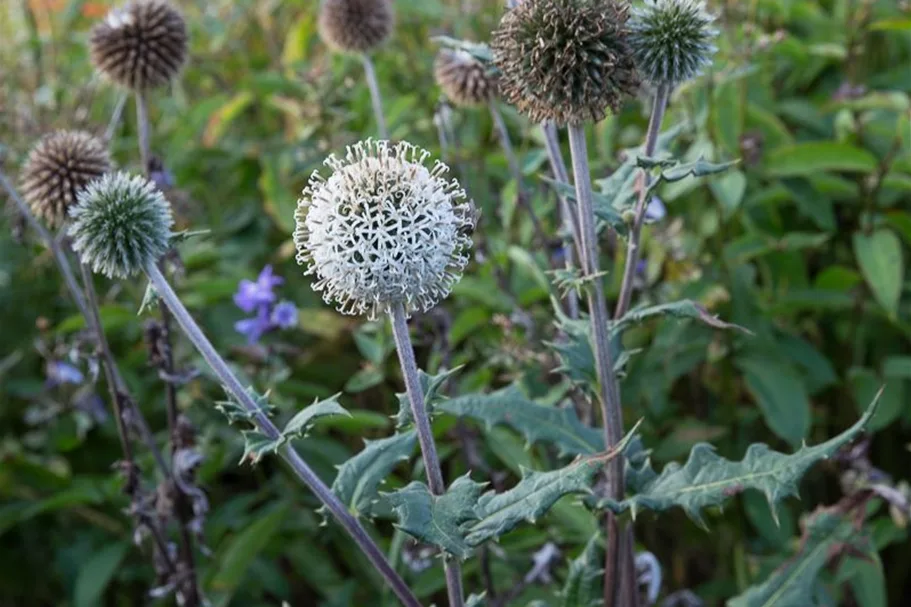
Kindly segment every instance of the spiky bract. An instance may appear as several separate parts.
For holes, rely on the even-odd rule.
[[[525,0],[504,15],[491,41],[495,62],[500,71],[499,86],[503,97],[536,122],[551,120],[561,125],[601,120],[610,110],[618,110],[624,99],[637,91],[638,80],[632,55],[627,39],[628,4],[617,0]]]
[[[437,161],[430,169],[424,165],[430,153],[406,142],[394,144],[384,141],[368,140],[349,147],[344,158],[330,157],[325,162],[333,172],[326,178],[314,172],[298,203],[294,236],[298,263],[307,267],[305,274],[315,274],[314,290],[321,291],[327,303],[335,302],[340,312],[347,314],[367,314],[372,319],[400,302],[409,316],[414,310],[427,311],[448,294],[467,264],[474,222],[473,207],[456,181],[444,179],[449,167]]]
[[[59,226],[66,219],[68,211],[76,202],[78,193],[89,184],[111,170],[111,161],[107,147],[101,140],[86,132],[80,131],[56,131],[45,136],[33,147],[21,171],[20,184],[23,196],[33,213],[53,227]]]
[[[717,47],[712,43],[718,33],[712,26],[713,18],[705,9],[704,3],[700,0],[647,0],[644,6],[634,10],[630,23],[630,41],[639,71],[643,78],[655,84],[675,85],[697,76],[710,61]]]
[[[121,8],[114,9],[92,30],[90,46],[92,63],[104,75],[112,81],[131,90],[142,91],[167,85],[179,73],[186,61],[188,49],[187,27],[183,15],[167,0],[134,0]]]
[[[120,172],[108,174],[92,183],[80,193],[77,204],[70,210],[71,224],[68,232],[73,240],[73,247],[82,261],[95,271],[111,278],[126,278],[142,271],[159,260],[169,248],[173,220],[169,203],[155,185],[143,177]]]
[[[318,27],[321,37],[330,47],[339,52],[356,53],[368,52],[384,43],[391,34],[394,23],[394,14],[391,0],[322,0],[318,21]]]
[[[458,105],[466,106],[486,104],[497,95],[496,78],[489,67],[466,51],[459,49],[448,49],[444,48],[439,51],[435,60],[434,69],[435,79],[447,97]]]

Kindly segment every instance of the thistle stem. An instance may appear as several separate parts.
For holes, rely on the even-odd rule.
[[[576,223],[572,213],[572,208],[564,195],[558,193],[560,216],[564,232],[569,235],[564,237],[563,245],[566,269],[574,268],[576,252],[581,250],[581,241]],[[540,124],[544,135],[546,148],[554,179],[560,183],[569,184],[568,171],[560,148],[557,129],[550,121]],[[579,317],[579,308],[578,295],[575,290],[570,290],[566,297],[567,313],[570,318],[575,319]]]
[[[151,155],[150,148],[150,124],[146,97],[144,92],[138,91],[136,95],[137,128],[138,134],[138,141],[143,174],[147,174],[150,166],[149,163]]]
[[[279,438],[281,432],[264,413],[205,335],[179,299],[156,264],[150,264],[144,269],[151,283],[181,328],[228,391],[247,411],[260,432],[273,440]],[[383,577],[403,604],[408,607],[421,607],[418,600],[386,559],[383,553],[357,519],[352,516],[341,502],[312,470],[289,443],[280,448],[279,453],[296,475],[319,499],[348,533]]]
[[[639,179],[640,190],[633,221],[628,240],[626,258],[620,292],[614,314],[614,319],[619,319],[628,311],[632,293],[636,267],[638,265],[640,238],[646,211],[648,206],[647,201],[650,177],[647,169],[642,169]],[[671,91],[671,86],[667,84],[660,84],[657,89],[651,114],[645,144],[645,155],[649,157],[653,155],[656,147],[658,136]]]
[[[581,256],[584,273],[590,280],[587,291],[599,387],[605,448],[610,451],[622,437],[622,415],[617,382],[614,372],[608,332],[608,315],[602,284],[598,277],[599,269],[598,252],[591,186],[591,182],[584,128],[580,125],[569,125],[568,129],[576,194],[579,227],[582,244]],[[620,541],[619,527],[613,513],[607,513],[605,517],[606,551],[604,582],[605,607],[615,607],[616,591],[622,571],[621,563],[633,557],[624,548],[625,544]],[[608,494],[615,499],[621,499],[624,487],[622,458],[616,458],[607,465]],[[621,598],[620,607],[627,607],[631,603]]]
[[[431,493],[438,496],[444,494],[446,489],[427,411],[414,353],[409,333],[403,304],[397,303],[390,311],[394,338],[419,441],[424,465]],[[461,577],[461,567],[457,561],[448,557],[443,559],[450,607],[463,607],[464,599]]]
[[[128,94],[124,93],[118,97],[113,113],[105,131],[105,140],[109,142],[111,141],[117,129],[120,125],[123,113],[128,100]]]
[[[389,140],[389,134],[384,116],[382,99],[373,62],[369,56],[365,53],[361,55],[366,78],[370,92],[373,110],[380,138],[384,140]]]
[[[51,252],[57,264],[72,299],[74,303],[85,319],[89,317],[88,308],[82,290],[77,281],[67,258],[60,244],[56,239],[32,213],[13,185],[2,171],[0,171],[0,183],[6,191],[28,223]]]

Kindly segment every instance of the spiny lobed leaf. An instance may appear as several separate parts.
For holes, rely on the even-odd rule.
[[[639,308],[631,310],[618,320],[613,323],[611,327],[612,331],[622,331],[631,326],[657,316],[668,316],[680,319],[695,319],[711,327],[719,329],[736,329],[751,334],[749,330],[738,325],[722,321],[715,316],[709,313],[705,307],[695,301],[687,299],[669,303]]]
[[[384,495],[398,516],[398,527],[422,541],[433,544],[455,556],[465,559],[473,548],[492,538],[497,538],[513,529],[523,521],[533,522],[543,515],[563,496],[575,493],[589,493],[597,475],[608,461],[622,453],[636,428],[610,452],[578,459],[564,468],[548,472],[523,470],[523,478],[513,489],[499,494],[493,491],[481,493],[485,485],[473,481],[466,475],[456,480],[444,495],[434,496],[425,484],[415,481],[399,491]]]
[[[583,425],[571,407],[562,408],[550,407],[537,404],[527,398],[516,385],[511,385],[489,394],[469,394],[441,402],[436,409],[458,416],[475,419],[490,428],[498,424],[506,424],[524,436],[529,443],[545,441],[555,445],[561,454],[588,455],[600,452],[605,448],[601,432]]]
[[[242,431],[245,441],[245,448],[241,459],[241,463],[248,460],[256,464],[266,453],[274,453],[285,444],[292,440],[305,437],[317,418],[332,415],[351,416],[337,401],[339,393],[330,398],[322,401],[316,399],[314,403],[294,415],[277,437],[273,439],[256,430],[250,430]],[[229,407],[225,414],[230,415]],[[251,418],[247,416],[247,420],[252,422]]]
[[[797,554],[788,562],[776,571],[764,582],[750,588],[744,593],[727,601],[727,607],[811,607],[819,605],[815,590],[819,573],[831,559],[846,547],[867,552],[871,549],[868,535],[859,532],[854,521],[843,513],[831,508],[818,510],[808,520],[802,544]]]
[[[797,494],[797,483],[808,469],[817,462],[830,456],[838,449],[852,440],[860,433],[875,413],[878,402],[878,396],[858,422],[841,434],[821,444],[811,447],[804,446],[794,454],[788,455],[771,450],[766,444],[752,444],[741,462],[733,462],[716,455],[712,446],[706,443],[700,443],[694,446],[685,465],[681,467],[678,463],[670,463],[659,476],[648,466],[638,475],[643,484],[636,488],[637,494],[619,503],[609,499],[601,500],[598,505],[618,513],[629,509],[633,516],[641,509],[660,511],[676,506],[683,508],[689,517],[701,526],[706,527],[701,515],[702,509],[721,504],[731,497],[747,489],[755,489],[764,493],[774,514],[776,503],[787,496]]]
[[[602,603],[603,597],[601,582],[603,571],[604,550],[601,545],[599,536],[594,536],[589,541],[580,555],[570,563],[567,579],[560,594],[562,607],[596,607]]]
[[[414,430],[375,441],[366,441],[364,449],[341,465],[331,488],[354,516],[371,516],[372,505],[378,498],[378,486],[400,462],[409,458],[414,450],[417,438]]]
[[[460,371],[462,367],[456,367],[450,370],[442,371],[435,375],[431,375],[419,369],[419,379],[424,396],[425,405],[428,411],[428,415],[432,416],[438,403],[443,401],[446,397],[439,392],[446,381]],[[397,429],[401,429],[413,422],[413,416],[410,401],[406,392],[396,394],[399,401],[399,410],[395,417]]]

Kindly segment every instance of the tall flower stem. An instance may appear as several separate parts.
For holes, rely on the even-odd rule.
[[[532,222],[535,238],[540,246],[546,246],[547,240],[539,219],[533,209],[524,189],[521,168],[513,147],[506,124],[496,104],[496,100],[491,100],[488,105],[498,137],[506,157],[510,172],[516,183],[516,190],[519,203],[524,209]]]
[[[620,292],[614,314],[614,318],[619,319],[629,310],[635,275],[635,270],[639,260],[639,249],[641,233],[648,204],[647,198],[650,179],[647,169],[643,169],[640,175],[639,182],[640,191],[628,240],[626,258]],[[667,84],[660,84],[657,89],[649,122],[645,145],[645,155],[650,157],[654,154],[661,125],[665,113],[671,90],[671,86]]]
[[[13,201],[30,226],[38,235],[46,247],[50,250],[61,273],[72,300],[84,318],[88,318],[88,308],[82,290],[77,281],[64,251],[54,236],[32,213],[15,188],[4,173],[0,170],[0,183]]]
[[[121,123],[123,113],[128,101],[129,96],[126,92],[119,95],[104,135],[106,141],[110,142]]]
[[[416,428],[429,487],[432,495],[442,495],[445,491],[445,485],[420,381],[418,370],[410,337],[403,305],[399,303],[392,307],[390,313],[394,337]],[[464,599],[461,577],[461,567],[457,561],[448,557],[443,560],[450,607],[463,607]]]
[[[599,275],[599,264],[595,218],[593,208],[591,181],[584,127],[580,125],[569,125],[568,129],[578,213],[578,223],[582,245],[580,253],[583,269],[590,282],[587,286],[588,304],[593,336],[605,446],[609,450],[621,440],[623,429],[622,414],[618,386],[614,372],[608,332],[608,315],[604,293]],[[617,605],[615,592],[621,581],[623,569],[632,568],[632,554],[625,549],[626,543],[620,541],[619,527],[615,517],[608,512],[605,516],[606,536],[606,556],[604,580],[605,607],[613,607]],[[624,488],[622,458],[616,458],[609,463],[606,471],[609,495],[615,499],[621,499]],[[630,603],[620,597],[619,607],[627,607]]]
[[[260,432],[271,439],[279,439],[280,431],[261,409],[205,335],[179,299],[157,266],[151,263],[144,269],[152,285],[168,307],[178,324],[228,391],[247,411]],[[383,553],[360,523],[312,470],[289,443],[280,448],[279,453],[295,474],[319,499],[354,540],[406,607],[421,607],[418,600],[386,559]]]
[[[148,110],[147,100],[144,92],[138,91],[136,96],[137,127],[139,148],[143,174],[147,174],[151,155],[150,148],[150,124]]]
[[[385,140],[389,140],[389,134],[384,115],[382,98],[379,87],[374,65],[371,58],[365,52],[361,55],[368,87],[370,91],[373,110],[380,138]]]
[[[573,216],[572,208],[564,196],[558,192],[558,198],[560,202],[560,216],[565,234],[563,246],[565,259],[565,265],[566,269],[572,269],[575,264],[576,251],[581,251],[581,240],[576,222]],[[569,185],[568,171],[560,148],[557,130],[552,122],[541,123],[541,128],[544,135],[546,149],[554,178],[558,182]],[[566,296],[567,313],[569,317],[574,319],[578,318],[579,312],[578,294],[572,289]]]

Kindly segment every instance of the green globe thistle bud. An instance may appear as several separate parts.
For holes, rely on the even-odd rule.
[[[492,38],[491,45],[495,62],[500,71],[499,83],[502,96],[535,122],[551,120],[561,125],[601,120],[610,110],[617,111],[625,98],[635,93],[639,84],[631,51],[627,39],[628,5],[618,0],[526,0],[505,14]]]
[[[169,203],[155,185],[143,177],[120,172],[109,174],[93,182],[79,194],[77,204],[70,211],[71,224],[68,233],[73,240],[73,247],[83,263],[91,267],[94,272],[103,274],[111,278],[127,278],[140,272],[163,256],[169,248],[173,220]]]
[[[321,38],[333,49],[339,52],[356,53],[367,52],[381,45],[390,37],[394,23],[394,14],[391,0],[322,0],[318,21],[318,27]]]
[[[481,105],[486,104],[496,96],[497,92],[496,77],[485,64],[464,50],[458,49],[441,49],[435,59],[434,70],[435,79],[447,97],[457,105],[464,106]]]
[[[718,31],[712,27],[713,17],[707,13],[702,0],[647,0],[645,6],[634,10],[630,23],[630,41],[640,74],[648,81],[657,85],[675,85],[697,76],[709,62],[716,49],[713,43]]]
[[[123,7],[113,10],[92,31],[90,45],[92,64],[106,77],[117,84],[136,91],[142,91],[167,85],[180,71],[186,61],[188,49],[188,39],[186,23],[180,12],[166,0],[134,0]]]
[[[86,132],[80,131],[57,131],[42,138],[30,152],[20,175],[20,183],[23,196],[33,213],[53,227],[59,226],[65,221],[68,211],[76,202],[78,193],[89,184],[111,170],[111,162],[107,147],[101,140]]]

